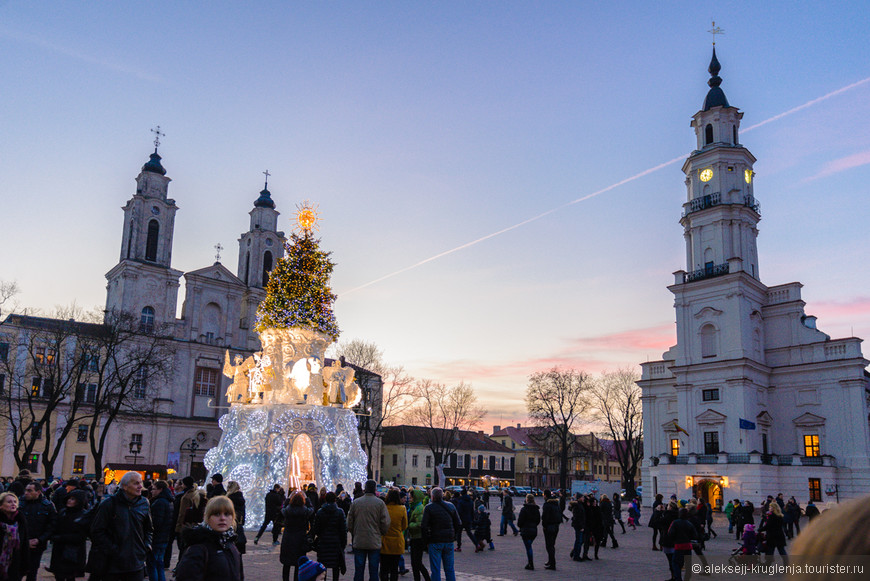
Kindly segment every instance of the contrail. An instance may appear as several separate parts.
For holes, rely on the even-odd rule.
[[[445,251],[351,289],[338,293],[342,296],[352,293],[406,272],[443,257],[465,249],[543,218],[565,208],[590,199],[653,173],[664,168],[686,159],[685,154],[645,170],[639,173],[599,190],[563,204],[513,225]],[[796,107],[741,130],[744,133],[778,120],[869,82],[869,77],[836,90]]]

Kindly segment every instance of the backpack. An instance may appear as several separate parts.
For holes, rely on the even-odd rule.
[[[204,513],[205,503],[200,494],[195,495],[196,503],[193,503],[186,509],[183,521],[185,525],[190,524],[197,525],[203,522],[204,518]]]

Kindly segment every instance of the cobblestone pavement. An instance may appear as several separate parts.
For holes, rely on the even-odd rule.
[[[526,563],[525,550],[521,539],[509,533],[504,537],[494,537],[496,550],[475,553],[467,536],[463,543],[463,551],[454,555],[458,581],[554,580],[591,578],[600,581],[630,579],[661,581],[669,578],[665,555],[659,551],[652,551],[651,530],[645,525],[622,534],[617,523],[618,548],[601,548],[599,554],[600,560],[574,562],[568,557],[573,545],[573,530],[568,522],[561,527],[556,546],[557,571],[544,570],[543,566],[547,558],[542,534],[534,541],[535,571],[526,571],[524,567]],[[258,546],[249,541],[244,559],[245,576],[248,581],[280,581],[282,567],[279,561],[280,546],[272,546],[270,533],[266,533]],[[733,535],[727,535],[727,525],[723,515],[716,514],[714,528],[721,535],[707,542],[706,557],[712,561],[725,560],[737,545]],[[353,555],[347,554],[348,572],[340,579],[353,580]],[[492,511],[493,533],[498,534],[497,524],[500,520],[500,512],[496,509]],[[412,581],[414,576],[409,572],[399,580]],[[42,570],[39,580],[54,578]],[[410,569],[410,555],[405,553],[406,566]],[[649,511],[645,510],[642,519],[644,523],[648,520]],[[49,556],[47,552],[42,561],[47,565]],[[708,577],[692,576],[696,579],[717,579]],[[424,563],[428,563],[428,557],[424,554]],[[778,578],[769,576],[759,577],[767,579]],[[167,570],[167,577],[171,580],[171,574]],[[740,577],[747,580],[755,577]]]

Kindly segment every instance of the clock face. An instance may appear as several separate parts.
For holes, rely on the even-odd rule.
[[[751,184],[753,175],[753,171],[750,169],[746,169],[744,173],[745,181],[747,184]]]
[[[713,170],[710,168],[705,168],[707,169],[704,169],[700,172],[699,176],[702,182],[707,182],[711,180],[713,176]]]

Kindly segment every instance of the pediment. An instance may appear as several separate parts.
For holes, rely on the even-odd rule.
[[[695,417],[697,424],[712,425],[724,424],[727,419],[727,416],[712,409],[708,409]]]
[[[695,313],[694,317],[698,319],[712,317],[721,315],[724,312],[709,306],[706,306],[696,313]]]
[[[662,424],[663,431],[668,432],[677,432],[681,430],[677,423],[676,419],[670,420]]]
[[[185,277],[203,278],[208,279],[215,280],[240,286],[245,286],[243,282],[230,271],[220,263],[216,263],[211,266],[186,273]]]
[[[825,418],[809,412],[807,412],[791,420],[796,425],[794,426],[803,427],[824,426],[826,422]]]
[[[756,423],[769,428],[772,424],[772,418],[767,411],[763,411],[756,416]]]

